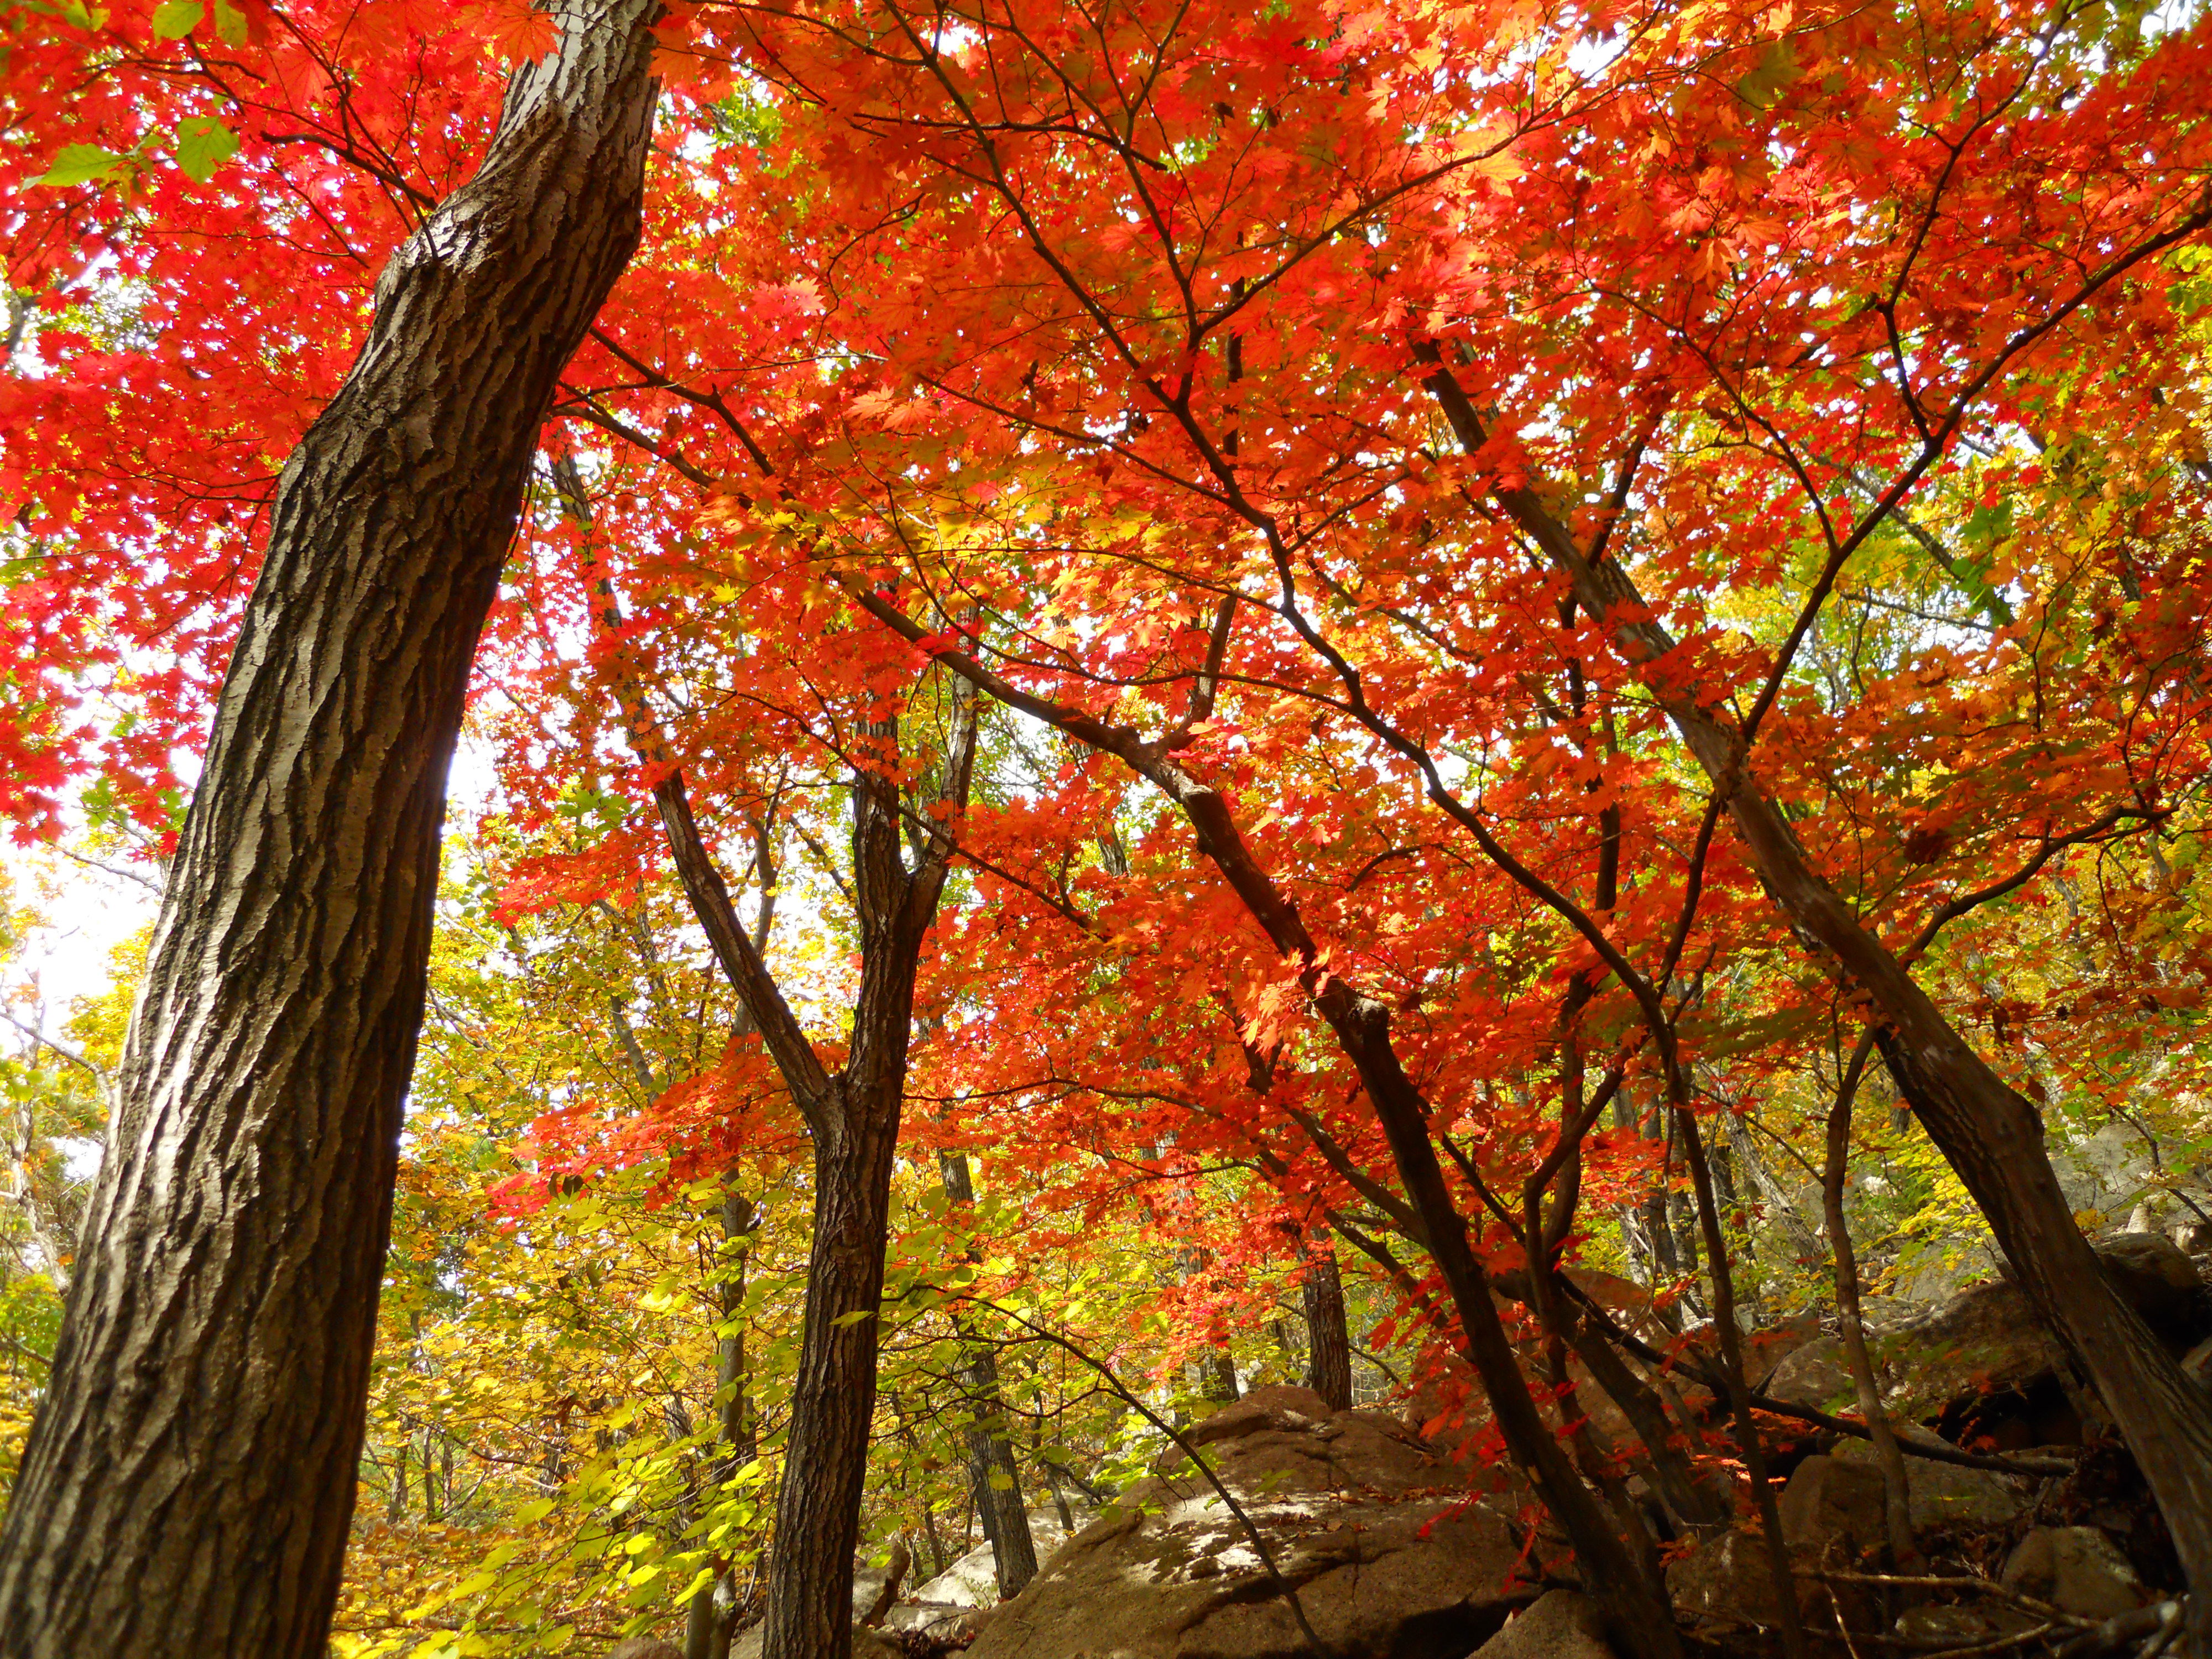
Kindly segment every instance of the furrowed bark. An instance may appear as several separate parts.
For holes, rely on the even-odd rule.
[[[834,1073],[823,1066],[738,914],[693,817],[681,772],[672,771],[653,789],[673,862],[698,921],[807,1123],[812,1138],[816,1184],[802,1345],[778,1497],[763,1633],[763,1659],[849,1659],[852,1638],[851,1579],[876,1382],[889,1193],[910,1048],[913,997],[921,947],[935,919],[952,848],[943,828],[930,830],[911,872],[902,864],[899,787],[876,773],[854,769],[853,854],[862,965],[847,1065]],[[939,799],[955,806],[965,805],[975,750],[974,702],[963,690],[956,696]],[[637,682],[625,672],[617,689],[636,748],[648,759],[666,761],[666,748]],[[895,727],[867,728],[869,737],[896,737]]]
[[[805,1327],[778,1500],[764,1634],[763,1659],[848,1659],[852,1645],[851,1577],[876,1383],[890,1182],[909,1055],[913,999],[921,946],[935,918],[951,850],[948,835],[936,830],[913,872],[902,865],[899,786],[875,773],[854,773],[854,876],[863,964],[848,1062],[810,1121],[815,1123],[817,1191]],[[943,800],[964,805],[975,741],[972,701],[958,698],[944,767]]]
[[[852,1650],[854,1562],[859,1538],[859,1512],[874,1401],[890,1182],[896,1142],[899,1103],[879,1072],[868,1087],[840,1079],[836,1106],[848,1125],[831,1139],[816,1139],[814,1231],[810,1245],[805,1325],[772,1545],[763,1652],[767,1659],[845,1659]],[[883,975],[871,1029],[886,1037],[900,994],[896,975]],[[902,1085],[904,1035],[897,1034]],[[912,977],[908,969],[904,989],[910,1001]]]
[[[497,583],[555,381],[636,245],[653,95],[648,29],[658,0],[570,0],[560,48],[516,75],[483,166],[397,251],[378,284],[375,321],[348,378],[280,476],[265,559],[217,706],[209,750],[168,886],[52,1375],[0,1537],[0,1649],[14,1659],[323,1653],[351,1515],[401,1120],[423,999],[446,776],[477,639]]]
[[[1345,1297],[1333,1243],[1323,1228],[1310,1228],[1304,1242],[1305,1275],[1303,1283],[1303,1304],[1308,1332],[1309,1358],[1304,1382],[1333,1408],[1342,1412],[1351,1408],[1350,1340]]]
[[[2191,1587],[2191,1631],[2200,1644],[2212,1647],[2212,1401],[2193,1388],[2143,1322],[2116,1295],[2071,1214],[2048,1157],[2037,1109],[2001,1079],[1949,1024],[1897,956],[1860,921],[1850,905],[1820,876],[1785,821],[1753,780],[1740,738],[1679,682],[1650,671],[1676,647],[1624,569],[1610,555],[1592,560],[1529,489],[1498,489],[1504,510],[1571,583],[1577,599],[1634,666],[1718,792],[1753,869],[1808,952],[1866,995],[1876,1023],[1876,1045],[1901,1094],[1981,1208],[2019,1281],[2042,1318],[2094,1381],[2157,1498]],[[1487,439],[1478,413],[1448,370],[1438,368],[1425,382],[1465,447],[1474,453]]]

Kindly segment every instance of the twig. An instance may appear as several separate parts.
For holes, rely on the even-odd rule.
[[[2057,1659],[2085,1659],[2115,1652],[2140,1638],[2164,1638],[2160,1649],[2183,1627],[2185,1603],[2182,1599],[2171,1599],[2118,1615],[2075,1638],[2059,1650]]]

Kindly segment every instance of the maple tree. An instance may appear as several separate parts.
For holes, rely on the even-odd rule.
[[[431,210],[386,264],[361,354],[294,447],[270,498],[260,568],[218,696],[204,764],[179,836],[63,1323],[0,1536],[0,1630],[9,1647],[41,1654],[137,1642],[169,1651],[323,1650],[347,1538],[403,1101],[419,1020],[445,782],[471,665],[552,383],[634,246],[651,99],[649,4],[607,9],[514,82],[477,176]],[[11,33],[60,43],[9,58],[32,84],[72,70],[106,86],[61,119],[135,124],[172,64],[185,70],[270,34],[270,15],[173,6],[128,13],[11,9]],[[65,147],[45,188],[121,173],[129,151]],[[178,175],[204,173],[206,130],[179,123]],[[293,55],[296,71],[331,84],[310,51]],[[166,62],[133,64],[147,29]],[[330,1478],[283,1480],[288,1464]]]
[[[2098,1271],[2044,1147],[2193,1089],[2203,960],[2191,889],[2204,769],[2202,577],[2206,22],[2117,7],[1984,3],[1945,12],[1737,5],[989,4],[672,6],[642,248],[562,376],[477,682],[520,836],[507,913],[666,903],[672,866],[753,1029],[621,1111],[623,1156],[574,1167],[708,1176],[783,1092],[828,1170],[844,1135],[826,1103],[875,1046],[866,1195],[805,1310],[836,1482],[774,1528],[771,1652],[836,1654],[870,1431],[880,1302],[901,1133],[915,1172],[985,1145],[1047,1218],[1141,1216],[1176,1334],[1143,1364],[1211,1378],[1279,1293],[1329,1319],[1323,1239],[1387,1286],[1434,1426],[1476,1419],[1566,1530],[1634,1652],[1675,1652],[1652,1528],[1623,1494],[1632,1471],[1687,1532],[1752,1504],[1778,1556],[1747,1309],[1799,1292],[1775,1252],[1848,1233],[1850,1168],[1902,1159],[1925,1233],[1981,1218],[2135,1450],[2199,1592],[2212,1573],[2212,1415]],[[557,44],[525,6],[225,6],[11,11],[13,282],[40,295],[40,373],[10,380],[9,811],[43,835],[71,811],[173,835],[184,792],[172,761],[213,708],[283,454],[338,386],[377,266],[470,170],[492,126],[501,64]],[[872,872],[951,888],[796,1015],[712,871],[749,863],[775,892],[774,820],[869,844]],[[1654,1317],[1709,1331],[1661,1355],[1591,1284],[1597,1266],[1632,1269]],[[916,763],[957,706],[983,757],[972,799]],[[739,1550],[686,1552],[688,1605],[735,1604]],[[1875,1068],[1928,1138],[1851,1107]],[[1649,1379],[1669,1362],[1713,1403],[1685,1424]],[[941,1314],[956,1350],[994,1315],[957,1301]],[[1808,1199],[1769,1164],[1827,1159]],[[865,916],[872,878],[824,851]],[[2195,1136],[2179,1106],[2144,1134]]]

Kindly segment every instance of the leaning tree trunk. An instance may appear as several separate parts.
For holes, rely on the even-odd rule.
[[[650,0],[573,5],[560,50],[516,75],[485,163],[394,255],[378,284],[375,318],[356,367],[281,474],[266,557],[218,703],[206,761],[169,882],[52,1374],[0,1538],[0,1649],[15,1659],[74,1659],[87,1654],[311,1656],[323,1653],[351,1515],[400,1127],[422,1006],[446,779],[474,650],[517,519],[538,430],[560,373],[636,245],[652,108]]]
[[[2156,1498],[2191,1586],[2190,1635],[2202,1650],[2212,1651],[2212,1406],[2105,1277],[2066,1200],[2047,1153],[2039,1112],[1999,1077],[1956,1030],[1900,961],[1819,872],[1793,830],[1753,779],[1741,737],[1695,698],[1698,688],[1663,684],[1655,673],[1649,687],[1724,802],[1747,860],[1803,947],[1866,997],[1877,1047],[1901,1095],[1978,1204],[2035,1310],[2091,1377]],[[1646,668],[1675,648],[1626,572],[1610,555],[1593,560],[1530,489],[1500,488],[1497,499],[1571,583],[1578,600],[1633,664]],[[1437,369],[1425,383],[1471,453],[1487,440],[1480,416],[1448,370]]]

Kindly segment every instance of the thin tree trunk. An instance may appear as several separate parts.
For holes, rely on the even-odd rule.
[[[921,947],[935,918],[952,848],[947,830],[932,819],[912,872],[902,864],[899,786],[878,774],[857,769],[852,777],[854,880],[862,966],[846,1065],[833,1074],[821,1062],[752,939],[748,938],[692,816],[681,772],[672,771],[654,789],[673,862],[702,927],[805,1119],[814,1146],[815,1195],[802,1344],[778,1497],[763,1633],[763,1659],[850,1659],[853,1566],[874,1397],[889,1195],[910,1045],[913,997]],[[974,703],[963,689],[953,697],[954,718],[936,799],[949,806],[965,805],[975,748]],[[638,685],[620,688],[635,744],[649,757],[665,757],[665,746]],[[866,726],[866,737],[896,740],[896,728]]]
[[[744,1299],[750,1237],[761,1220],[758,1207],[737,1187],[734,1167],[727,1176],[720,1215],[728,1260],[718,1300],[722,1322],[729,1331],[717,1340],[717,1387],[720,1442],[726,1449],[715,1465],[715,1483],[726,1482],[757,1456],[744,1328],[739,1320]],[[725,1659],[734,1630],[737,1608],[734,1569],[726,1565],[710,1590],[696,1595],[687,1607],[684,1659]]]
[[[1232,1403],[1240,1397],[1239,1383],[1233,1356],[1224,1343],[1211,1348],[1198,1362],[1200,1395],[1204,1399],[1220,1403]]]
[[[1308,1230],[1304,1244],[1305,1273],[1302,1286],[1304,1316],[1308,1332],[1308,1362],[1305,1383],[1335,1411],[1350,1410],[1352,1401],[1350,1339],[1345,1297],[1334,1245],[1325,1229],[1316,1227]]]
[[[408,1455],[410,1441],[403,1434],[398,1443],[392,1468],[392,1486],[385,1516],[388,1523],[395,1523],[404,1516],[406,1509]]]
[[[1063,1530],[1064,1538],[1073,1539],[1077,1529],[1073,1515],[1066,1496],[1056,1468],[1048,1463],[1044,1466],[1047,1480],[1053,1497],[1056,1513]]]
[[[1823,1186],[1825,1212],[1833,1259],[1840,1332],[1862,1417],[1867,1425],[1884,1484],[1886,1530],[1893,1569],[1909,1571],[1918,1553],[1911,1517],[1909,1478],[1899,1447],[1884,1408],[1865,1338],[1856,1254],[1844,1203],[1854,1099],[1871,1045],[1871,1036],[1863,1039],[1841,1079],[1827,1121]]]
[[[1017,1595],[1037,1575],[1038,1565],[1005,1409],[995,1352],[963,1325],[958,1329],[963,1344],[969,1423],[966,1431],[979,1507],[994,1547],[995,1577],[1002,1600]],[[963,1154],[945,1152],[939,1156],[945,1193],[957,1206],[972,1206],[975,1200],[967,1158]]]
[[[1677,1659],[1682,1646],[1659,1584],[1650,1583],[1538,1409],[1492,1295],[1490,1279],[1455,1201],[1431,1136],[1430,1106],[1395,1051],[1389,1006],[1324,967],[1323,954],[1294,906],[1254,857],[1224,796],[1126,726],[1113,726],[1007,684],[968,653],[932,646],[936,659],[1006,705],[1041,719],[1079,741],[1115,757],[1176,802],[1200,849],[1279,950],[1298,962],[1300,986],[1353,1066],[1390,1149],[1407,1196],[1402,1202],[1380,1189],[1370,1193],[1430,1255],[1459,1315],[1467,1358],[1479,1374],[1509,1451],[1569,1535],[1613,1639],[1633,1659]],[[847,598],[913,643],[931,639],[929,633],[874,590],[841,582]]]
[[[950,1563],[938,1531],[933,1507],[925,1500],[921,1510],[925,1535],[932,1554],[933,1578],[941,1576],[946,1570]]]
[[[1769,1480],[1744,1366],[1731,1270],[1711,1174],[1694,1116],[1686,1104],[1677,1103],[1676,1115],[1686,1164],[1692,1179],[1698,1217],[1705,1237],[1713,1291],[1713,1313],[1722,1376],[1729,1401],[1737,1443],[1753,1497],[1774,1592],[1783,1650],[1791,1659],[1802,1659],[1808,1650],[1792,1566],[1781,1527],[1773,1486]]]
[[[1863,924],[1851,905],[1818,873],[1790,827],[1753,779],[1740,737],[1695,698],[1697,689],[1662,684],[1655,678],[1650,689],[1719,793],[1749,863],[1801,941],[1822,964],[1866,997],[1876,1023],[1876,1042],[1899,1092],[1978,1205],[2032,1304],[2094,1383],[2157,1499],[2191,1588],[2189,1630],[2200,1645],[2212,1646],[2212,1405],[2106,1279],[2063,1195],[2046,1152],[2040,1118],[2033,1105],[2003,1082],[1955,1030],[1896,955]],[[1572,583],[1579,602],[1633,664],[1651,665],[1674,650],[1675,641],[1655,619],[1627,574],[1610,556],[1592,561],[1530,488],[1500,489],[1499,502]],[[1455,380],[1440,368],[1426,383],[1471,453],[1488,441],[1481,420]]]
[[[167,889],[50,1384],[0,1535],[0,1650],[14,1659],[71,1659],[83,1654],[315,1656],[324,1652],[353,1506],[401,1115],[421,1019],[447,773],[475,647],[516,521],[538,432],[558,376],[636,244],[653,92],[649,67],[655,0],[605,0],[572,9],[558,50],[517,73],[483,166],[396,252],[378,284],[375,320],[351,373],[281,473],[265,559],[219,700],[208,752]]]
[[[1188,1375],[1199,1398],[1218,1403],[1232,1403],[1240,1396],[1234,1359],[1228,1343],[1227,1333],[1216,1320],[1208,1333],[1209,1346],[1191,1362]],[[1211,1261],[1210,1254],[1202,1249],[1180,1249],[1176,1255],[1178,1279],[1187,1283],[1206,1269]]]

